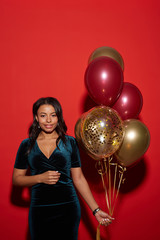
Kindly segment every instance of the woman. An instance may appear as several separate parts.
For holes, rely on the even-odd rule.
[[[80,207],[74,186],[75,186],[92,211],[99,223],[106,225],[106,226],[112,222],[112,218],[106,213],[101,210],[93,197],[87,182],[82,172],[79,152],[76,141],[73,137],[66,135],[67,128],[63,119],[62,110],[59,102],[54,98],[49,97],[45,98],[41,98],[34,103],[33,108],[33,123],[29,130],[29,138],[22,141],[17,153],[13,174],[13,184],[20,186],[32,186],[31,197],[31,202],[29,214],[29,224],[32,240],[50,239],[61,240],[63,239],[76,240],[78,235],[78,228],[80,220]],[[27,169],[30,168],[30,176],[26,175]]]

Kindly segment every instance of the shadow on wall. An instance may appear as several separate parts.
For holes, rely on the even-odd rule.
[[[126,194],[131,191],[132,191],[138,187],[139,185],[143,183],[147,175],[147,167],[145,157],[144,157],[135,165],[127,169],[126,173],[125,174],[125,180],[124,184],[122,184],[120,189],[120,193],[125,194]]]
[[[27,188],[20,187],[14,186],[12,186],[10,198],[11,203],[14,205],[19,206],[17,207],[29,208],[30,204],[30,190]],[[27,227],[26,240],[31,240],[29,228],[29,226]]]
[[[25,208],[29,208],[30,204],[30,188],[26,188],[17,186],[13,186],[12,184],[10,199],[11,204],[12,204],[16,206]],[[26,240],[31,240],[29,228],[29,225],[27,228],[26,236]],[[27,174],[29,175],[29,171]]]
[[[83,151],[79,145],[80,154],[81,158],[82,168],[83,172],[87,179],[90,183],[90,184],[94,186],[94,190],[97,192],[103,192],[103,186],[102,188],[100,187],[101,183],[101,179],[99,174],[98,173],[96,168],[95,165],[97,161],[95,160],[94,160],[85,153],[84,150]]]
[[[147,170],[146,159],[144,156],[141,160],[133,166],[127,168],[126,173],[125,171],[124,176],[125,180],[123,184],[121,184],[120,191],[120,193],[125,194],[135,189],[144,182],[145,179],[147,175]],[[96,162],[97,161],[90,158],[79,146],[80,149],[80,152],[82,165],[82,169],[85,176],[87,176],[87,180],[90,184],[94,186],[95,193],[96,192],[102,193],[104,191],[100,175],[99,175],[95,166]],[[110,174],[113,176],[114,174],[114,172]]]
[[[12,185],[11,193],[10,198],[10,202],[14,205],[21,207],[29,207],[30,205],[30,188],[27,187],[23,188],[25,187],[16,186]],[[30,174],[30,172],[28,168],[26,175],[29,176]]]
[[[26,197],[28,198],[24,197],[24,189],[23,187],[13,186],[12,185],[10,200],[12,204],[20,207],[29,207],[30,203],[30,201],[28,197]],[[25,188],[25,193],[27,189],[28,188]],[[25,194],[26,196],[26,193]]]
[[[85,94],[82,99],[81,102],[81,106],[79,107],[81,107],[80,111],[81,109],[81,113],[87,112],[88,111],[92,108],[96,106],[98,106],[98,104],[97,104],[92,100],[88,94]]]

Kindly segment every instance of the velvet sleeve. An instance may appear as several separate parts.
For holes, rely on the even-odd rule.
[[[28,157],[27,153],[28,147],[28,141],[30,140],[26,139],[22,141],[17,152],[16,158],[14,166],[14,168],[23,169],[27,169],[28,167]]]
[[[77,142],[75,138],[72,138],[72,149],[71,162],[71,166],[72,168],[77,167],[81,167],[81,163],[79,150]]]

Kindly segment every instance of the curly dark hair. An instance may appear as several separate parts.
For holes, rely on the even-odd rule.
[[[59,102],[56,98],[51,97],[47,97],[45,98],[41,98],[36,101],[33,105],[33,111],[32,109],[33,115],[33,122],[29,129],[29,135],[30,143],[31,143],[29,148],[28,153],[31,151],[35,143],[38,136],[41,131],[41,128],[39,128],[39,124],[36,119],[37,113],[38,110],[41,105],[51,105],[54,107],[56,114],[58,118],[58,123],[55,130],[59,136],[56,141],[56,145],[58,146],[58,143],[61,138],[64,143],[65,143],[65,137],[67,129],[67,127],[63,118],[62,108]]]

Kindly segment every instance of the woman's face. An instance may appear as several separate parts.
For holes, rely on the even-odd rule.
[[[51,105],[50,105],[45,104],[40,106],[37,112],[36,120],[38,121],[39,125],[44,132],[51,133],[55,130],[56,127],[58,122],[58,118],[55,111],[54,107]]]

